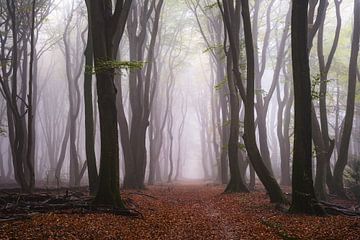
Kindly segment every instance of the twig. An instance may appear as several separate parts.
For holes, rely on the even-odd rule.
[[[153,199],[157,200],[159,199],[155,197],[150,195],[139,192],[131,192],[127,194],[132,195],[139,195],[148,197]]]

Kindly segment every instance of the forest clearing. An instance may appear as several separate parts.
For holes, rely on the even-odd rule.
[[[0,239],[136,239],[260,239],[359,239],[360,225],[360,219],[355,217],[337,216],[322,217],[299,215],[293,216],[275,209],[274,204],[270,204],[264,190],[255,191],[249,194],[241,193],[223,194],[224,186],[211,184],[189,182],[185,183],[149,187],[147,190],[135,191],[130,190],[121,192],[125,202],[130,201],[129,205],[140,211],[143,216],[133,217],[116,216],[112,214],[50,213],[36,215],[27,220],[0,223]],[[355,202],[345,202],[349,207]]]

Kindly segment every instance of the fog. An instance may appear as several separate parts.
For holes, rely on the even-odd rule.
[[[228,159],[227,154],[230,123],[230,101],[227,83],[226,58],[224,51],[224,28],[216,1],[200,0],[189,0],[183,1],[165,0],[161,10],[156,40],[150,73],[150,96],[139,96],[140,92],[145,91],[152,32],[154,28],[156,5],[146,23],[143,46],[138,47],[141,38],[144,1],[134,1],[132,20],[137,19],[132,26],[126,25],[117,58],[123,62],[140,62],[140,67],[129,67],[121,65],[121,69],[116,69],[115,86],[121,86],[123,106],[130,133],[141,126],[142,122],[132,123],[136,117],[135,109],[147,104],[136,102],[153,97],[149,115],[144,121],[149,121],[144,139],[131,142],[134,154],[142,149],[140,141],[145,141],[145,154],[143,158],[145,169],[143,184],[149,184],[150,161],[157,161],[154,184],[199,180],[226,184],[229,179]],[[39,1],[35,31],[35,63],[34,71],[37,95],[33,99],[35,144],[33,153],[36,186],[48,187],[88,185],[87,159],[85,133],[84,75],[86,70],[84,53],[87,41],[88,22],[85,1],[71,0],[64,1],[44,0]],[[284,163],[280,141],[285,141],[291,154],[293,145],[293,104],[289,104],[292,86],[290,36],[286,38],[279,80],[269,102],[264,129],[267,136],[259,131],[258,111],[262,111],[259,101],[264,101],[271,90],[278,52],[287,14],[289,0],[262,1],[258,7],[254,1],[250,1],[250,6],[258,68],[257,76],[259,81],[255,85],[255,115],[257,142],[263,158],[267,147],[274,176],[280,182],[282,178]],[[329,165],[334,169],[341,143],[341,131],[347,105],[348,69],[353,28],[353,1],[343,1],[340,8],[342,21],[338,44],[332,65],[327,76],[327,102],[328,136],[335,141],[335,147]],[[9,109],[2,85],[0,104],[1,119],[0,156],[0,187],[11,187],[19,185],[19,179],[15,180],[14,159],[15,149],[11,150],[10,143],[14,129],[9,129]],[[19,18],[18,37],[25,40],[18,43],[18,69],[17,104],[21,114],[27,115],[27,82],[30,74],[25,73],[30,51],[30,13]],[[6,58],[12,54],[12,39],[6,1],[1,1],[1,19],[2,79],[11,79],[11,67],[5,64]],[[348,164],[360,159],[360,127],[359,88],[357,87],[352,131],[350,140]],[[323,32],[323,49],[326,60],[333,42],[336,24],[335,6],[333,1],[329,1]],[[96,77],[93,73],[92,80],[92,101],[96,166],[99,171],[101,146],[99,113],[97,105]],[[246,181],[250,181],[250,170],[242,135],[244,131],[244,109],[241,102],[239,114],[239,160]],[[318,37],[315,37],[310,55],[310,63],[314,94],[319,95]],[[123,186],[126,167],[120,129],[119,128],[120,182]],[[246,63],[242,32],[240,35],[240,68],[246,81]],[[289,124],[281,127],[283,135],[280,140],[277,131],[286,118],[288,113]],[[320,117],[319,96],[313,99],[319,120]],[[30,1],[22,0],[16,8],[20,12]],[[272,7],[268,20],[267,13],[270,3]],[[268,30],[267,48],[263,47]],[[267,144],[263,146],[260,140],[265,138]],[[279,119],[279,105],[283,105]],[[314,153],[314,173],[316,166],[316,158]],[[131,86],[132,81],[136,81],[137,86]],[[137,36],[129,41],[132,33]],[[154,148],[161,148],[158,154]],[[291,167],[292,156],[288,160]],[[286,105],[290,109],[286,114]],[[28,119],[22,122],[27,125]],[[58,168],[60,175],[55,174]]]

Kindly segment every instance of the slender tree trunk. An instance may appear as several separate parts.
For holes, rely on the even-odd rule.
[[[241,0],[242,12],[242,16],[244,23],[244,29],[247,63],[247,86],[246,90],[245,113],[245,119],[244,136],[243,136],[247,151],[251,162],[257,174],[267,190],[270,196],[272,202],[282,203],[286,202],[280,187],[271,173],[267,168],[263,161],[256,143],[255,127],[254,114],[254,91],[255,93],[254,84],[254,52],[252,36],[249,5],[248,0]]]
[[[169,184],[172,180],[172,177],[174,170],[173,150],[173,117],[172,110],[170,110],[170,113],[168,121],[168,128],[169,144],[169,157],[170,169],[167,180]]]
[[[247,192],[249,191],[247,187],[243,181],[240,174],[240,169],[238,161],[238,152],[239,146],[238,148],[240,122],[239,115],[240,106],[239,99],[233,80],[232,73],[232,67],[233,67],[231,58],[231,54],[237,54],[228,52],[227,60],[228,68],[228,85],[230,93],[230,131],[228,143],[228,153],[230,172],[230,180],[224,192]]]
[[[34,75],[33,71],[34,59],[34,47],[35,49],[34,43],[35,21],[36,16],[35,12],[36,0],[33,0],[32,5],[32,21],[31,26],[30,49],[31,47],[30,54],[29,79],[28,108],[28,133],[27,154],[26,158],[27,166],[29,170],[29,190],[32,191],[35,185],[35,181],[34,162],[33,153],[35,144],[34,140],[35,132],[33,121],[33,81]]]
[[[354,0],[354,24],[352,40],[351,49],[351,53],[349,66],[348,81],[348,86],[347,101],[343,132],[341,137],[341,141],[339,153],[338,160],[335,165],[334,174],[334,180],[336,193],[342,196],[345,196],[344,186],[343,179],[343,175],[345,167],[348,162],[348,156],[350,139],[353,123],[355,102],[356,90],[357,68],[359,49],[360,27],[360,0]]]
[[[61,171],[65,158],[66,151],[70,134],[70,121],[68,116],[63,139],[61,146],[61,148],[58,160],[55,171],[55,180],[56,180],[58,185],[60,184],[61,180]]]
[[[85,55],[85,62],[84,83],[84,87],[85,119],[85,141],[86,159],[88,167],[88,171],[89,189],[91,195],[95,195],[97,191],[98,185],[98,175],[96,163],[95,146],[94,126],[93,113],[94,115],[92,100],[93,102],[92,89],[92,76],[91,72],[93,67],[93,49],[91,28],[88,28],[88,33],[87,44],[84,55]],[[90,1],[86,0],[88,12],[90,12]],[[91,20],[90,16],[88,16],[89,23]]]

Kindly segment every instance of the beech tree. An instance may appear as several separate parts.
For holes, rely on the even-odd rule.
[[[226,68],[223,45],[224,39],[224,25],[222,19],[221,13],[217,7],[208,0],[186,0],[187,5],[194,15],[201,35],[205,43],[206,51],[208,53],[210,62],[211,70],[209,89],[211,96],[212,109],[211,114],[212,142],[214,155],[217,161],[218,169],[218,179],[224,184],[228,184],[228,174],[229,168],[228,164],[227,148],[229,136],[229,128],[228,124],[229,118],[229,108],[228,99],[229,91],[226,82],[225,72]]]
[[[240,101],[237,89],[235,83],[239,85],[240,77],[240,73],[238,68],[240,52],[239,48],[240,44],[240,16],[241,10],[240,1],[236,1],[236,5],[234,9],[233,0],[229,3],[223,0],[223,17],[226,28],[226,33],[229,37],[230,50],[226,50],[227,60],[227,78],[230,97],[230,132],[228,142],[228,153],[230,172],[230,180],[224,192],[247,192],[249,191],[240,174],[240,167],[238,161],[238,147],[239,137],[240,119],[239,115],[240,107]],[[241,98],[245,99],[245,91],[242,85],[240,91]],[[220,2],[218,2],[220,8],[221,7]]]
[[[93,47],[91,27],[88,27],[87,40],[85,51],[84,53],[85,57],[84,85],[84,101],[85,123],[85,146],[87,167],[88,171],[89,187],[90,193],[95,196],[98,186],[98,174],[96,162],[95,147],[95,137],[94,112],[92,88],[93,88],[93,77],[90,71],[93,66],[94,59],[93,58]],[[90,6],[90,0],[85,0],[88,11]],[[88,25],[91,26],[91,18],[88,13]]]
[[[164,0],[154,1],[144,0],[146,1],[135,1],[131,9],[127,26],[127,30],[129,38],[129,52],[131,61],[143,62],[146,61],[146,65],[141,69],[130,69],[129,78],[129,96],[131,111],[131,120],[130,125],[129,140],[126,140],[127,144],[123,144],[123,150],[132,153],[125,157],[125,167],[124,188],[144,188],[145,173],[147,162],[146,139],[146,135],[149,122],[150,111],[153,103],[154,95],[156,91],[155,87],[158,80],[153,77],[154,60],[155,62],[154,54],[159,26],[160,16]],[[145,55],[147,33],[150,34],[148,47]]]
[[[295,129],[294,138],[292,182],[292,202],[290,212],[294,213],[323,214],[322,209],[316,204],[317,200],[315,194],[312,176],[312,128],[311,115],[312,103],[310,74],[308,48],[308,40],[307,36],[308,32],[308,0],[293,0],[292,5],[291,35],[292,45],[292,55],[293,77],[294,88],[295,110]]]
[[[95,0],[91,0],[88,4],[88,13],[90,17],[90,28],[92,33],[93,47],[93,51],[95,67],[97,88],[100,129],[101,148],[100,161],[99,184],[95,200],[95,203],[112,205],[119,207],[124,207],[120,196],[119,181],[119,151],[117,121],[116,98],[116,91],[114,83],[114,79],[115,69],[111,67],[113,62],[116,62],[116,58],[120,42],[122,38],[130,9],[132,0],[117,1],[114,7],[111,0],[99,1]]]
[[[50,11],[51,1],[47,0],[29,1],[14,1],[7,0],[0,3],[1,16],[0,14],[2,32],[0,38],[0,55],[1,63],[0,86],[0,91],[6,102],[7,110],[6,110],[9,141],[14,169],[15,179],[23,191],[30,192],[34,188],[35,182],[35,119],[38,94],[37,91],[37,64],[39,56],[36,50],[35,44],[38,38],[37,34],[43,23]]]
[[[258,176],[268,192],[270,196],[271,201],[281,203],[286,202],[282,192],[276,180],[264,163],[256,142],[254,112],[254,77],[254,49],[252,35],[250,15],[249,4],[247,0],[236,0],[234,8],[234,1],[228,1],[222,0],[224,23],[226,27],[229,40],[232,62],[232,67],[230,67],[233,71],[237,89],[245,105],[244,128],[244,134],[243,138],[250,161]],[[235,17],[233,14],[240,11],[240,8],[243,22],[245,42],[247,70],[246,83],[246,90],[243,84],[242,77],[239,67],[239,41],[236,41],[237,35],[233,30],[236,29],[236,25],[239,18]],[[220,3],[218,0],[218,5],[222,8]]]
[[[81,29],[81,16],[74,16],[79,9],[79,6],[75,7],[73,2],[68,16],[66,20],[65,29],[62,38],[61,50],[65,58],[66,75],[68,86],[69,112],[69,145],[70,163],[69,186],[80,186],[80,182],[86,168],[86,161],[81,165],[79,157],[79,150],[76,145],[79,136],[77,136],[78,132],[78,123],[77,123],[81,105],[81,96],[79,83],[81,75],[83,71],[85,58],[83,57],[82,53],[85,46],[85,41],[86,29]],[[74,34],[76,39],[72,42],[71,38]],[[73,50],[72,44],[79,46]]]
[[[343,0],[334,0],[336,11],[336,27],[333,42],[327,59],[325,61],[324,52],[324,28],[326,15],[326,11],[328,7],[328,3],[326,4],[321,23],[318,32],[317,51],[319,64],[320,78],[319,104],[320,108],[320,127],[317,119],[315,122],[315,111],[313,111],[313,136],[315,147],[317,154],[317,162],[315,184],[315,190],[318,197],[323,200],[327,199],[326,182],[331,192],[334,192],[330,167],[330,159],[334,149],[335,141],[329,137],[329,131],[327,111],[327,99],[328,77],[329,72],[336,52],[339,40],[342,21],[341,18],[340,7]]]
[[[356,88],[356,80],[358,77],[358,58],[359,50],[360,28],[360,0],[354,0],[354,23],[352,40],[351,47],[351,53],[349,65],[348,80],[348,92],[347,99],[346,112],[344,122],[343,133],[342,131],[341,141],[338,159],[335,166],[334,173],[334,181],[336,192],[340,195],[344,196],[345,194],[344,190],[343,175],[345,167],[348,162],[348,158],[350,139],[352,129],[353,125],[354,113],[355,102]]]

